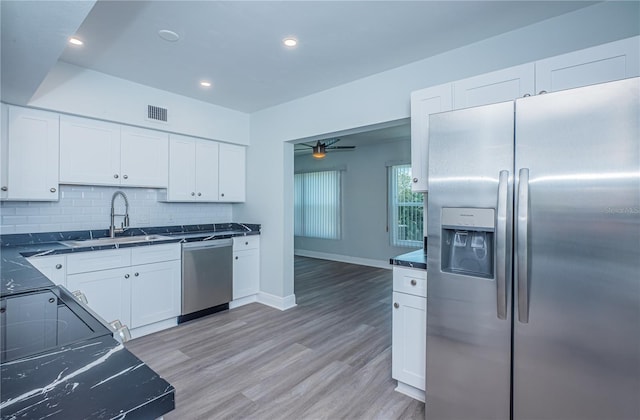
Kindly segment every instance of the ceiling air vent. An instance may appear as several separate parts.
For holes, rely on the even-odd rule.
[[[165,108],[155,106],[151,105],[148,105],[148,113],[147,117],[149,120],[163,122],[167,122],[168,120],[167,113],[167,109]]]

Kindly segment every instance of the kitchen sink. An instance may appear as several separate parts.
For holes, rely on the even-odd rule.
[[[126,244],[148,242],[159,240],[167,240],[172,239],[171,237],[162,235],[141,235],[137,236],[131,236],[113,237],[115,238],[108,237],[95,239],[60,241],[59,243],[72,248],[112,245],[119,244]]]

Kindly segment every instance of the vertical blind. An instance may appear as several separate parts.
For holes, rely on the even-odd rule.
[[[339,239],[341,228],[341,180],[340,171],[323,171],[294,174],[294,235],[299,236],[330,239]]]
[[[390,221],[391,243],[393,246],[410,247],[423,247],[423,224],[424,204],[423,194],[412,192],[411,187],[411,169],[409,164],[391,166],[389,170],[390,198],[389,196],[390,210]]]

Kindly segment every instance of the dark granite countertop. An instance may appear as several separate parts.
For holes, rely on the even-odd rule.
[[[49,286],[53,284],[28,262],[25,257],[66,254],[91,251],[154,245],[166,243],[199,241],[205,239],[219,239],[260,234],[260,225],[253,224],[226,223],[216,224],[161,227],[143,228],[132,228],[117,236],[133,236],[157,234],[170,237],[169,239],[132,243],[127,243],[82,247],[70,247],[63,245],[59,241],[103,238],[108,236],[108,230],[59,232],[3,235],[0,236],[0,296]]]
[[[32,356],[6,362],[0,365],[0,415],[1,419],[36,418],[61,418],[152,419],[162,416],[174,408],[174,388],[111,336],[107,335],[83,340]],[[131,236],[157,234],[170,236],[170,239],[150,242],[70,248],[57,242],[67,240],[93,239],[107,236],[108,232],[104,230],[4,235],[0,236],[0,273],[1,297],[7,297],[44,288],[57,287],[26,260],[28,256],[65,254],[98,250],[223,238],[260,234],[260,225],[249,225],[234,223],[128,229],[123,236]]]
[[[423,248],[418,250],[414,251],[400,255],[390,259],[390,264],[392,265],[403,266],[413,268],[423,269],[427,270],[427,256]]]
[[[98,419],[152,419],[160,417],[175,408],[174,388],[109,335],[61,347],[50,352],[5,363],[0,366],[2,400],[0,404],[1,419]]]

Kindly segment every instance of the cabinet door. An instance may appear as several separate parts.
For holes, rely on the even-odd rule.
[[[544,91],[549,92],[573,88],[622,79],[640,75],[640,36],[627,39],[569,53],[536,62],[536,92]]]
[[[168,134],[156,131],[124,126],[121,129],[121,146],[120,151],[121,173],[121,185],[125,186],[167,188],[169,163],[168,158],[169,149],[168,140]]]
[[[233,253],[233,300],[259,293],[259,249],[249,249],[251,250],[237,251]]]
[[[219,145],[217,142],[202,140],[196,140],[195,169],[196,173],[195,192],[197,201],[218,201],[218,191],[219,179],[218,175]]]
[[[245,147],[227,144],[220,144],[219,149],[219,189],[220,201],[233,202],[245,202],[246,180],[246,152]]]
[[[425,390],[426,342],[426,298],[419,297],[402,293],[394,292],[393,297],[392,332],[392,378],[421,390]]]
[[[168,201],[195,201],[195,179],[196,175],[195,166],[196,147],[195,143],[195,139],[178,135],[171,135],[169,142],[169,170],[167,196]]]
[[[66,287],[66,255],[50,255],[52,256],[31,257],[27,260],[37,269],[51,281],[56,284],[62,285]]]
[[[130,328],[135,328],[161,321],[180,315],[181,297],[181,264],[179,260],[150,264],[131,267],[131,321]]]
[[[452,110],[452,84],[445,84],[413,92],[411,95],[411,162],[412,184],[412,191],[419,192],[427,191],[428,187],[428,141],[429,115],[435,113]]]
[[[88,306],[104,319],[105,321],[110,322],[119,319],[124,325],[130,325],[131,319],[131,292],[130,267],[90,272],[86,273],[67,275],[67,288],[71,291],[79,290],[84,293],[87,298]]]
[[[3,163],[2,198],[7,200],[56,201],[59,197],[58,188],[59,118],[57,114],[48,112],[16,107],[7,107],[7,131],[3,138],[4,144]]]
[[[60,116],[60,183],[98,185],[120,185],[120,125],[76,117]]]
[[[528,95],[533,95],[535,91],[534,83],[535,79],[534,74],[536,66],[532,63],[522,65],[508,68],[493,72],[480,75],[459,81],[454,83],[454,109],[458,109],[489,104],[507,101]]]

